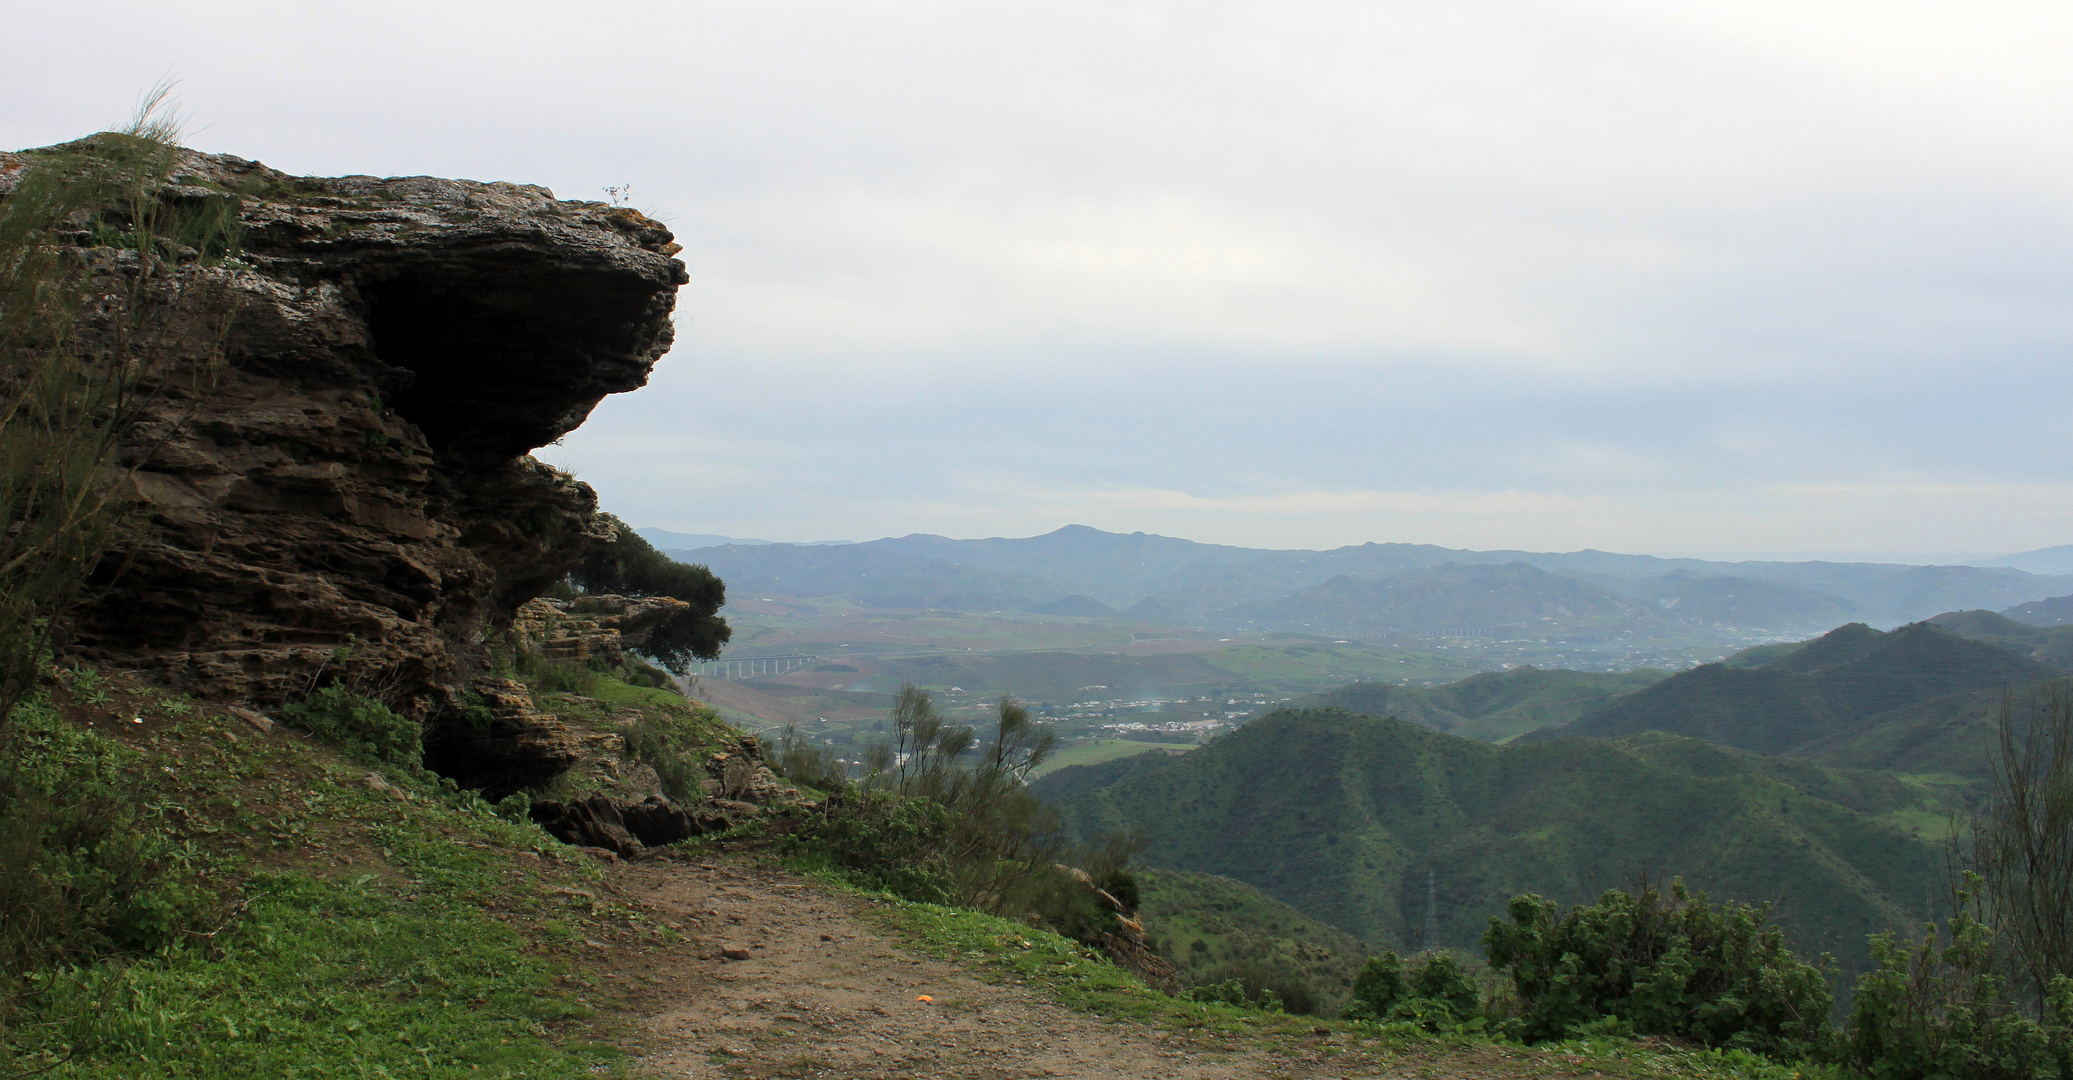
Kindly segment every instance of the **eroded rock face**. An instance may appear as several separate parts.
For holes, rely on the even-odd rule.
[[[512,621],[513,630],[523,635],[546,657],[582,661],[599,661],[612,666],[623,662],[627,648],[640,649],[658,625],[692,608],[689,603],[670,597],[627,597],[609,594],[579,597],[574,603],[536,598],[520,605]]]
[[[172,383],[123,448],[127,490],[148,510],[149,524],[107,596],[68,627],[67,650],[83,659],[146,671],[196,695],[271,705],[337,678],[426,720],[430,741],[450,743],[468,680],[480,674],[482,635],[570,568],[600,536],[591,488],[526,455],[578,426],[605,394],[638,389],[670,343],[675,287],[687,279],[668,231],[631,209],[558,200],[543,187],[427,178],[295,178],[239,158],[185,152],[165,199],[231,202],[244,229],[241,258],[184,276],[230,316],[222,366],[207,376]],[[10,191],[27,157],[0,153],[0,199]],[[536,732],[505,750],[529,741],[553,758],[552,733]],[[506,771],[542,762],[488,761]],[[81,335],[90,348],[98,325],[88,319]]]

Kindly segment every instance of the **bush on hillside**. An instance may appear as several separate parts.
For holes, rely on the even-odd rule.
[[[421,766],[423,756],[422,731],[416,723],[395,713],[380,702],[355,693],[338,684],[325,687],[302,701],[286,705],[282,711],[285,721],[338,748],[343,754],[370,764],[389,764],[415,770]]]
[[[2073,897],[2073,684],[2055,682],[2031,693],[2023,708],[2014,700],[2004,700],[1996,725],[1996,744],[1991,754],[1992,790],[1984,812],[1973,818],[1964,852],[1981,877],[1974,892],[1991,917],[2001,944],[2017,961],[2021,977],[2020,991],[2038,1002],[2057,977],[2073,975],[2073,918],[2068,917],[2069,897]]]
[[[701,797],[705,792],[706,776],[702,765],[705,749],[699,728],[687,720],[644,712],[642,719],[623,732],[628,754],[637,761],[650,767],[657,775],[663,794],[673,801],[684,802]]]
[[[1685,1037],[1711,1047],[1735,1047],[1791,1056],[1805,1055],[1829,1039],[1828,1019],[1833,999],[1823,968],[1807,964],[1788,952],[1780,929],[1765,926],[1770,906],[1712,905],[1703,894],[1691,895],[1679,880],[1667,895],[1643,882],[1630,891],[1609,890],[1595,903],[1558,915],[1555,903],[1530,894],[1512,898],[1509,924],[1494,916],[1482,941],[1490,964],[1508,973],[1516,992],[1517,1030],[1526,1041],[1559,1040],[1605,1018],[1615,1018],[1636,1033]]]
[[[522,643],[513,656],[513,672],[535,693],[562,693],[588,696],[596,693],[600,680],[600,672],[582,660],[549,657]]]
[[[808,863],[836,870],[858,885],[884,891],[914,902],[957,904],[961,899],[948,853],[953,827],[951,811],[931,799],[887,793],[867,795],[855,786],[822,802],[822,813],[807,816],[781,843],[781,850]]]
[[[1188,1000],[1206,1003],[1221,1004],[1275,1013],[1288,1012],[1277,992],[1255,973],[1231,975],[1218,981],[1208,982],[1187,989],[1181,996]]]
[[[725,604],[725,584],[705,566],[679,563],[658,551],[624,522],[608,514],[599,517],[618,531],[615,540],[594,550],[570,576],[586,592],[638,596],[667,596],[689,603],[692,608],[653,629],[644,650],[677,675],[686,675],[693,660],[715,658],[731,636],[731,628],[717,613]]]
[[[787,725],[779,739],[776,755],[768,763],[776,774],[797,785],[802,785],[824,792],[836,792],[842,790],[848,779],[847,767],[832,748],[812,743],[801,735],[796,725]]]
[[[2046,1076],[2073,1077],[2073,979],[2057,975],[2048,986],[2040,1017],[2029,1016],[2008,994],[2009,980],[2000,974],[1994,933],[1977,916],[1981,877],[1969,873],[1958,895],[1959,909],[1942,930],[1931,923],[1914,943],[1898,942],[1891,932],[1875,936],[1870,943],[1878,968],[1859,977],[1846,1031],[1844,1060],[1872,1080],[2035,1080]]]
[[[33,697],[20,704],[4,744],[5,769],[0,769],[0,961],[8,981],[0,991],[0,1032],[8,1025],[12,1002],[27,989],[22,977],[41,970],[90,963],[112,955],[149,953],[211,926],[221,915],[221,899],[207,886],[199,852],[175,841],[146,796],[127,773],[134,755],[109,739],[70,723]]]
[[[1454,955],[1444,952],[1430,952],[1414,958],[1408,969],[1402,957],[1390,950],[1368,960],[1355,979],[1352,995],[1343,1012],[1344,1019],[1411,1023],[1433,1032],[1480,1019],[1480,999],[1476,983]]]
[[[973,728],[948,723],[921,689],[905,686],[892,712],[890,740],[870,747],[862,780],[843,784],[784,841],[791,853],[845,872],[854,880],[915,900],[959,905],[1042,924],[1076,940],[1105,946],[1118,929],[1116,904],[1134,910],[1139,889],[1127,866],[1142,844],[1121,836],[1086,850],[1068,849],[1051,810],[1030,792],[1025,776],[1052,750],[1056,737],[1011,698],[999,701],[991,739],[981,740]],[[781,745],[779,769],[796,778],[824,768],[807,760],[825,752],[809,749],[793,735]],[[820,776],[835,785],[833,764]]]

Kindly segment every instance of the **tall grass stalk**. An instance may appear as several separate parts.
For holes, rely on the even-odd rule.
[[[164,193],[179,163],[179,124],[167,107],[168,86],[150,93],[125,128],[29,155],[32,161],[0,204],[0,517],[0,730],[35,683],[63,620],[126,539],[132,520],[117,464],[122,444],[177,379],[193,382],[216,364],[229,323],[229,294],[222,275],[207,268],[237,250],[236,200],[230,196],[169,199]],[[161,440],[179,431],[177,418],[153,432]]]

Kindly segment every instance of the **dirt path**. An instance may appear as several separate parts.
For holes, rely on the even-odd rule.
[[[869,902],[829,893],[783,872],[739,864],[648,863],[613,868],[618,898],[685,932],[684,943],[634,950],[604,947],[602,969],[643,1020],[638,1063],[659,1076],[736,1080],[749,1077],[956,1078],[1112,1077],[1122,1080],[1203,1080],[1244,1077],[1457,1076],[1483,1073],[1472,1060],[1383,1059],[1348,1043],[1344,1034],[1317,1035],[1296,1046],[1186,1036],[1144,1025],[1115,1023],[1054,1005],[1021,988],[984,982],[951,964],[920,955],[858,917]]]

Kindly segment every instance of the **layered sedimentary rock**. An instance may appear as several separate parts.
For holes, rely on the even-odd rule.
[[[636,211],[597,203],[561,201],[542,187],[429,178],[296,178],[236,157],[184,152],[162,201],[229,207],[240,225],[241,248],[233,259],[183,272],[181,303],[213,305],[213,314],[166,326],[228,328],[222,339],[185,343],[220,362],[153,387],[160,396],[123,446],[124,489],[147,510],[148,522],[105,597],[66,628],[66,649],[83,659],[142,670],[198,695],[268,706],[333,679],[377,695],[424,720],[435,749],[459,718],[467,681],[480,676],[483,636],[572,566],[600,538],[591,488],[527,455],[578,426],[604,395],[638,388],[670,343],[675,287],[687,279],[668,231]],[[4,199],[33,155],[0,154],[0,197]],[[82,230],[76,242],[119,277],[121,258],[91,249],[94,234]],[[112,323],[86,319],[80,337],[89,348]],[[503,742],[515,759],[534,756],[517,737]]]
[[[607,594],[581,597],[572,602],[532,599],[519,607],[512,621],[513,630],[524,635],[545,657],[617,665],[625,660],[626,649],[640,649],[659,625],[692,608],[689,603],[670,597],[627,597]]]

